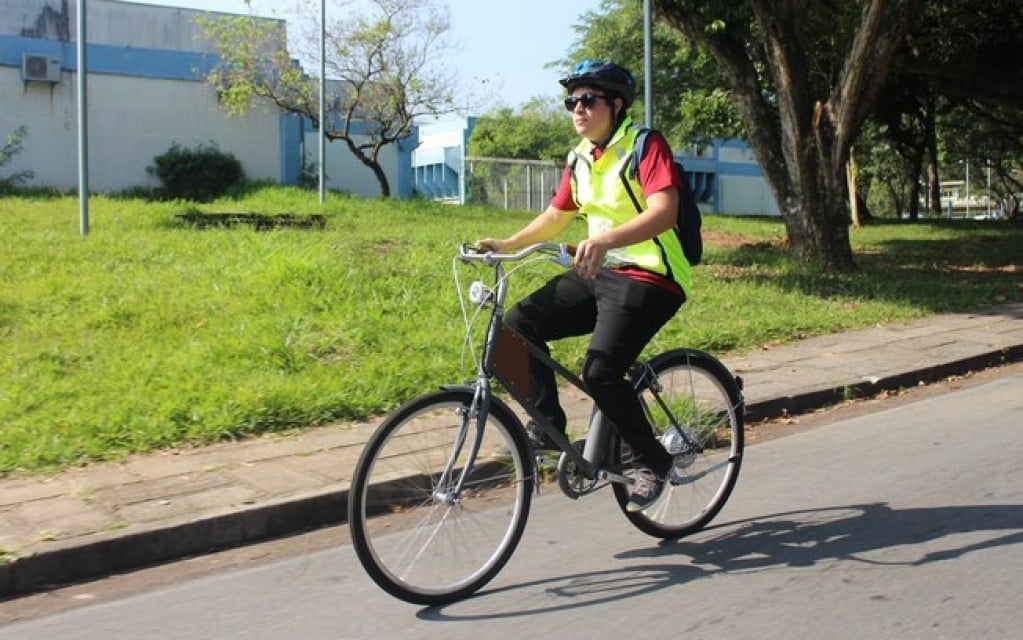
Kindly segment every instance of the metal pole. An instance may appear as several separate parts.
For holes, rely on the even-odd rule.
[[[646,127],[653,127],[652,102],[652,38],[651,11],[650,0],[644,0],[643,13],[644,11],[644,113]]]
[[[526,179],[526,210],[532,210],[532,187],[531,166],[526,164],[526,169],[525,173]]]
[[[89,196],[88,177],[88,158],[87,87],[86,22],[86,0],[79,0],[77,22],[77,70],[78,156],[80,219],[80,234],[85,238],[89,232],[89,224],[88,201]]]
[[[318,151],[319,173],[319,201],[322,205],[325,200],[325,143],[326,133],[325,110],[325,53],[326,49],[325,40],[325,21],[326,13],[325,8],[326,0],[321,0],[320,59],[319,121],[319,146]]]
[[[990,160],[988,160],[986,165],[987,175],[986,173],[987,180],[987,184],[986,209],[987,217],[990,218],[991,214],[991,167]]]
[[[965,182],[966,194],[966,214],[968,218],[970,214],[970,164],[968,159],[966,162],[966,178]]]

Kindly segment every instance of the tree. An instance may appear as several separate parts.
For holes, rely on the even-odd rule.
[[[329,112],[326,124],[319,122],[318,80],[310,80],[289,52],[283,23],[246,17],[201,17],[200,23],[220,57],[220,64],[210,73],[209,82],[218,89],[223,107],[233,113],[244,113],[259,100],[268,101],[281,110],[306,117],[318,128],[323,124],[327,140],[342,140],[354,156],[375,174],[383,197],[390,196],[390,186],[380,161],[381,149],[409,136],[417,118],[455,112],[453,77],[437,63],[447,45],[444,39],[451,26],[447,12],[433,7],[429,0],[370,0],[370,15],[361,15],[350,12],[327,28],[327,59],[324,65],[337,81],[328,80]],[[318,51],[308,58],[319,61]]]
[[[705,143],[713,138],[744,137],[744,127],[727,90],[727,79],[707,53],[692,44],[676,29],[658,20],[652,26],[652,124],[664,133],[673,145]],[[598,10],[585,13],[575,28],[579,37],[568,57],[559,63],[568,70],[579,60],[590,58],[614,60],[632,70],[639,85],[636,104],[631,108],[635,119],[642,122],[645,109],[644,38],[642,3],[632,0],[603,0]]]
[[[1009,203],[1023,187],[1016,175],[1023,166],[1023,5],[1016,0],[991,0],[980,6],[965,0],[935,1],[925,3],[918,25],[911,31],[899,78],[914,78],[917,84],[925,84],[937,98],[934,126],[934,163],[942,162],[947,166],[946,173],[964,178],[964,167],[970,164],[991,176],[991,195]],[[937,170],[929,169],[931,201],[937,205]]]
[[[981,4],[971,0],[930,0],[924,3],[920,21],[909,37],[910,47],[903,63],[905,72],[928,80],[937,93],[964,101],[976,101],[1018,109],[1023,103],[1023,5],[1017,0],[988,0]]]
[[[474,127],[468,143],[470,155],[476,156],[533,160],[537,158],[563,164],[569,150],[573,147],[577,139],[571,120],[565,113],[560,104],[552,105],[548,99],[539,97],[531,100],[521,107],[521,112],[517,114],[510,108],[504,107],[480,117]]]
[[[1023,157],[1023,26],[1023,6],[1017,0],[991,0],[982,6],[962,0],[926,1],[907,38],[907,46],[900,51],[872,118],[879,126],[889,145],[905,162],[893,163],[880,153],[871,154],[877,170],[871,171],[875,178],[886,182],[890,192],[899,181],[898,189],[910,191],[906,208],[896,208],[897,212],[908,210],[911,218],[916,218],[921,183],[926,184],[930,215],[941,215],[939,172],[962,177],[966,162],[992,171],[991,191],[1004,201],[1014,189],[1012,175]],[[905,172],[898,175],[883,172],[901,164]],[[859,141],[856,149],[865,149]]]
[[[887,76],[892,61],[918,9],[921,0],[840,0],[818,4],[803,0],[750,0],[740,3],[711,0],[654,0],[658,15],[712,55],[726,75],[755,154],[781,210],[791,251],[800,261],[831,271],[849,271],[855,269],[848,232],[849,216],[846,194],[846,164],[853,144]]]
[[[938,169],[936,116],[938,97],[926,81],[911,75],[896,73],[889,81],[876,106],[872,119],[879,126],[879,132],[885,139],[887,151],[898,155],[902,161],[894,166],[883,158],[883,153],[874,153],[874,162],[887,171],[875,171],[875,176],[886,183],[892,195],[901,190],[900,185],[905,185],[908,193],[905,199],[894,199],[896,216],[907,211],[911,220],[916,220],[919,216],[920,184],[926,160],[928,192],[932,215],[940,210],[940,200],[938,190]],[[903,168],[897,173],[890,172],[895,167]],[[876,144],[874,150],[882,151]]]

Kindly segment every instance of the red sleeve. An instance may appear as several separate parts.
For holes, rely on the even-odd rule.
[[[567,211],[574,211],[578,208],[572,196],[571,185],[571,172],[566,162],[558,188],[550,203],[554,207],[560,210]]]
[[[677,173],[674,169],[674,160],[670,148],[662,134],[657,131],[649,131],[639,167],[639,179],[645,197],[672,186],[680,189],[681,183]]]

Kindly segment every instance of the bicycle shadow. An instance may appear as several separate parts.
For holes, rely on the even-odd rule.
[[[1023,505],[981,505],[894,509],[885,502],[789,512],[724,524],[705,530],[702,535],[726,528],[720,535],[703,538],[697,542],[686,540],[660,542],[656,548],[619,554],[623,558],[688,554],[693,565],[712,567],[712,572],[733,572],[775,567],[806,567],[822,561],[847,560],[879,565],[917,566],[959,557],[974,551],[1023,542]],[[963,544],[953,539],[957,534],[1006,531],[1006,535]],[[947,543],[941,550],[916,551],[919,545],[945,539]],[[890,553],[894,548],[901,548],[898,554]]]
[[[419,610],[417,618],[429,621],[462,621],[518,618],[593,606],[642,595],[722,573],[743,572],[790,567],[808,567],[824,561],[847,560],[875,565],[914,566],[961,557],[974,551],[1023,543],[1023,505],[987,505],[894,509],[886,503],[865,504],[787,512],[725,523],[703,530],[697,540],[662,541],[655,546],[618,554],[614,557],[627,560],[689,557],[686,564],[666,562],[632,565],[604,571],[584,572],[487,589],[462,602]],[[958,541],[956,535],[1004,531],[1005,535],[978,540]],[[509,592],[520,593],[511,606],[503,605]],[[933,550],[934,543],[944,541],[943,549]]]

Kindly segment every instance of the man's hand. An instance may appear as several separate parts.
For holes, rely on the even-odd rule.
[[[603,264],[606,254],[610,247],[604,240],[602,236],[583,240],[577,247],[573,264],[576,271],[582,278],[594,278]]]
[[[475,246],[478,251],[482,253],[490,251],[497,252],[501,252],[504,243],[500,240],[490,238],[486,238],[475,241]]]

